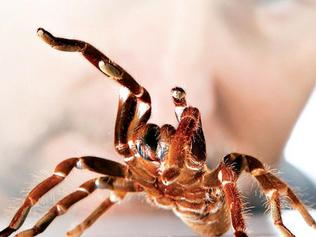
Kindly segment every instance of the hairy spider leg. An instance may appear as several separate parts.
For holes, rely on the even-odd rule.
[[[280,197],[285,196],[289,200],[291,204],[301,215],[307,224],[316,229],[316,225],[315,221],[308,211],[304,205],[289,186],[268,170],[264,166],[259,160],[251,156],[237,153],[232,153],[224,157],[224,164],[228,167],[235,173],[235,177],[239,175],[242,170],[244,170],[252,175],[257,180],[268,200],[271,208],[271,212],[274,223],[283,235],[288,237],[292,237],[294,236],[286,226],[283,223],[281,215]],[[222,176],[223,182],[222,180],[223,185],[232,185],[232,180]]]
[[[115,147],[118,153],[124,156],[127,163],[134,158],[134,155],[139,155],[134,143],[130,138],[131,134],[134,134],[134,130],[141,126],[145,125],[149,119],[151,114],[151,99],[147,90],[141,86],[121,67],[91,45],[83,41],[72,39],[68,39],[56,37],[40,27],[37,32],[39,36],[48,44],[58,50],[72,52],[81,52],[85,58],[89,61],[99,70],[104,74],[120,84],[122,86],[120,93],[119,103],[115,128]]]
[[[28,237],[35,236],[43,232],[52,222],[56,217],[65,214],[71,206],[85,198],[92,193],[97,189],[109,189],[113,191],[110,195],[110,202],[114,203],[119,201],[125,196],[126,192],[133,192],[137,191],[137,187],[134,183],[123,178],[112,177],[106,176],[102,176],[104,177],[95,178],[88,181],[84,183],[75,191],[71,193],[55,204],[35,225],[30,229],[21,232],[16,235],[16,237]]]
[[[238,178],[239,173],[237,174],[232,170],[230,166],[221,165],[218,173],[218,178],[221,183],[223,190],[225,194],[226,204],[229,209],[232,225],[234,229],[234,237],[247,237],[246,230],[246,226],[243,214],[243,203],[236,183]]]
[[[114,141],[116,149],[118,153],[124,156],[124,160],[128,163],[136,157],[140,157],[139,151],[136,147],[135,142],[135,134],[142,129],[140,128],[146,127],[147,121],[149,120],[151,113],[151,102],[149,94],[144,88],[142,92],[146,95],[143,100],[139,99],[136,95],[132,94],[126,87],[121,87],[120,92],[119,103],[115,127],[115,136]]]
[[[285,196],[289,200],[293,208],[295,208],[301,215],[307,224],[316,229],[316,222],[310,214],[304,205],[289,186],[265,168],[263,164],[257,159],[251,156],[243,155],[246,164],[245,170],[250,173],[254,176],[260,185],[267,198],[270,203],[272,217],[277,228],[281,231],[284,236],[294,236],[284,225],[281,216],[281,210],[279,196]]]
[[[40,27],[37,32],[40,38],[57,50],[72,52],[79,52],[99,70],[105,75],[122,85],[120,92],[119,107],[117,115],[115,134],[115,146],[119,154],[121,154],[128,159],[133,157],[133,153],[129,150],[134,148],[134,144],[130,144],[126,143],[130,133],[139,126],[146,123],[150,117],[151,113],[151,101],[150,96],[146,89],[139,85],[130,74],[129,74],[121,67],[91,45],[83,41],[72,39],[68,39],[56,37]],[[137,110],[135,107],[135,99],[137,102]]]
[[[82,222],[76,226],[76,227],[71,230],[67,232],[67,236],[72,237],[77,237],[81,236],[84,231],[88,228],[95,223],[95,221],[109,209],[116,202],[111,201],[111,199],[110,198],[106,198],[88,217]]]
[[[131,92],[133,94],[141,100],[148,102],[148,98],[147,94],[143,88],[122,68],[118,65],[112,61],[93,46],[83,41],[72,39],[68,39],[55,37],[44,29],[40,28],[37,31],[39,37],[45,42],[51,46],[55,49],[63,51],[74,52],[81,52],[85,58],[89,61],[99,70],[104,74],[109,77],[116,81],[123,86],[129,89]]]
[[[124,156],[127,161],[133,156],[133,152],[130,149],[128,142],[130,138],[128,135],[130,125],[135,115],[137,107],[137,101],[136,97],[131,94],[124,86],[120,90],[120,94],[117,114],[116,119],[115,127],[114,142],[116,150],[120,155]]]
[[[162,178],[163,182],[168,185],[176,181],[181,184],[189,184],[198,180],[196,179],[201,176],[201,173],[205,171],[206,167],[205,163],[206,159],[206,150],[205,141],[203,133],[199,110],[196,108],[190,106],[185,108],[182,113],[180,121],[170,145],[169,152],[164,163]]]
[[[6,237],[21,227],[27,216],[30,210],[38,201],[41,197],[65,179],[69,174],[74,167],[80,169],[87,169],[94,172],[112,176],[117,177],[125,177],[127,172],[125,166],[119,163],[101,158],[98,157],[88,156],[77,158],[70,158],[63,161],[57,165],[52,175],[43,181],[34,188],[30,192],[25,199],[22,205],[16,213],[12,219],[8,227],[0,232],[0,237]]]

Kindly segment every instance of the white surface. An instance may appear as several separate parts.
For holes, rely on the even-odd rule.
[[[316,183],[315,163],[316,155],[315,157],[316,135],[316,89],[315,89],[304,109],[300,117],[295,126],[291,136],[286,146],[285,151],[285,156],[286,160],[293,164],[293,165],[299,169]]]

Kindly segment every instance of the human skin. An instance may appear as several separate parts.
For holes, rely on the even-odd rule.
[[[218,160],[226,153],[233,151],[254,155],[266,163],[275,166],[278,162],[287,139],[315,84],[315,62],[316,48],[314,42],[315,34],[302,35],[297,32],[307,32],[308,29],[302,26],[306,20],[302,15],[315,12],[304,7],[292,6],[278,9],[274,12],[266,8],[259,8],[248,0],[241,4],[234,1],[229,3],[225,1],[214,5],[211,12],[207,6],[206,2],[193,3],[185,5],[178,2],[180,10],[176,11],[171,29],[171,44],[167,46],[168,59],[166,65],[167,76],[161,80],[165,83],[158,82],[160,86],[149,88],[153,98],[159,98],[159,110],[167,113],[159,116],[170,119],[166,110],[163,109],[168,102],[166,98],[161,96],[161,92],[167,90],[171,85],[165,81],[171,78],[172,82],[187,89],[189,103],[200,108],[206,137],[209,158]],[[199,15],[191,14],[199,11]],[[282,26],[282,32],[278,29]]]

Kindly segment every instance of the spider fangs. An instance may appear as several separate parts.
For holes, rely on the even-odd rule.
[[[90,226],[94,223],[99,216],[130,192],[144,192],[153,203],[171,210],[196,232],[204,236],[217,236],[226,232],[232,223],[235,237],[247,236],[245,222],[243,216],[243,204],[236,183],[239,176],[242,172],[248,172],[257,180],[269,203],[274,224],[284,236],[294,236],[282,222],[280,204],[280,197],[285,195],[293,207],[301,214],[307,224],[316,228],[315,221],[302,203],[292,190],[286,184],[264,167],[260,161],[252,156],[236,153],[227,154],[216,168],[210,169],[206,166],[206,151],[199,110],[187,105],[184,90],[177,87],[172,90],[172,96],[175,107],[175,112],[178,122],[177,128],[167,124],[160,127],[154,124],[147,123],[151,113],[151,101],[150,96],[146,89],[142,87],[122,68],[116,64],[91,45],[82,41],[55,37],[43,29],[38,29],[39,37],[54,48],[62,51],[79,52],[106,76],[111,78],[121,85],[118,109],[115,128],[115,136],[114,141],[117,152],[124,157],[125,164],[119,163],[99,157],[87,156],[66,159],[57,165],[52,175],[40,183],[29,193],[7,228],[0,232],[0,237],[6,237],[20,228],[32,206],[46,193],[66,178],[73,168],[86,169],[104,175],[98,178],[92,179],[84,183],[76,190],[58,202],[30,229],[20,232],[15,236],[22,237],[34,236],[43,232],[56,217],[65,213],[72,205],[91,194],[95,189],[107,189],[111,191],[109,196],[80,224],[66,234],[71,237],[79,236]]]

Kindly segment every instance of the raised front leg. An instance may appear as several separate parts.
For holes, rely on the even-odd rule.
[[[55,49],[63,51],[74,52],[81,52],[85,58],[91,62],[95,67],[108,77],[109,77],[116,81],[123,86],[127,88],[136,96],[142,99],[146,100],[146,95],[143,88],[121,67],[112,61],[106,56],[94,47],[91,45],[83,41],[72,39],[68,39],[56,37],[40,27],[37,31],[39,37],[44,41]]]
[[[15,231],[22,225],[26,218],[30,210],[38,201],[41,197],[65,179],[65,178],[71,171],[74,167],[80,169],[87,169],[99,173],[116,177],[125,177],[127,172],[125,166],[119,163],[113,161],[91,156],[86,156],[78,158],[70,158],[59,163],[56,167],[52,176],[49,177],[43,181],[34,188],[30,192],[25,199],[22,205],[16,213],[9,225],[9,226],[0,232],[0,237],[4,237],[8,236]]]
[[[146,89],[139,85],[125,70],[102,53],[90,44],[83,41],[72,39],[68,39],[56,37],[40,27],[37,32],[40,38],[55,49],[63,51],[74,52],[79,52],[99,70],[104,74],[120,84],[121,86],[118,109],[115,128],[115,147],[119,154],[123,155],[127,161],[133,157],[133,148],[134,144],[128,144],[129,141],[135,129],[146,124],[151,114],[151,99],[149,94]]]

